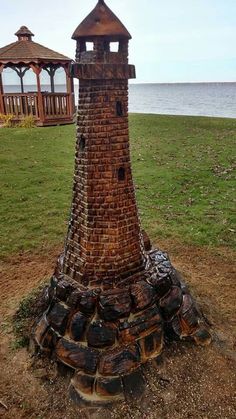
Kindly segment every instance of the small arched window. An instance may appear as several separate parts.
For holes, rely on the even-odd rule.
[[[125,171],[124,167],[120,167],[118,170],[118,181],[124,181],[125,179]]]
[[[117,101],[116,104],[116,112],[117,116],[121,116],[119,117],[123,116],[123,106],[121,101]]]
[[[81,135],[79,143],[79,151],[83,152],[85,148],[86,143],[85,138],[83,135]]]

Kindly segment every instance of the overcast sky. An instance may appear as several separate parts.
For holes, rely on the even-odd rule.
[[[131,33],[133,38],[130,43],[130,63],[135,64],[137,72],[137,82],[188,82],[211,81],[236,81],[236,0],[107,0],[107,4],[117,15]],[[74,58],[75,50],[75,41],[71,40],[71,35],[80,22],[91,10],[96,5],[96,0],[0,0],[0,47],[12,42],[16,39],[14,35],[21,25],[26,25],[36,35],[34,40],[52,49]]]

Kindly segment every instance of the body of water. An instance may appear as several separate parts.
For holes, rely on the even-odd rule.
[[[179,84],[130,84],[129,91],[129,112],[134,113],[148,113],[174,115],[183,115],[204,116],[223,117],[236,118],[236,83],[183,83]],[[19,87],[15,86],[5,86],[5,92],[19,92]],[[65,86],[63,85],[56,85],[56,92],[65,92]],[[25,92],[36,90],[36,86],[25,86]],[[75,86],[75,99],[77,104],[78,96],[78,86]],[[42,86],[42,90],[46,91],[50,91],[49,86]]]
[[[222,117],[227,117],[236,118],[236,83],[188,83],[184,84],[144,84],[130,85],[130,112],[181,115],[205,116]]]

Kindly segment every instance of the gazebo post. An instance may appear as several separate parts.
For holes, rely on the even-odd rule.
[[[64,66],[64,68],[66,75],[66,80],[67,92],[69,95],[69,103],[68,101],[69,108],[69,112],[70,116],[73,116],[74,112],[74,86],[72,77],[70,77],[70,66]]]
[[[21,88],[21,92],[23,95],[24,91],[24,84],[23,82],[24,72],[22,72],[22,68],[20,68],[18,73],[20,80]]]
[[[33,71],[36,75],[37,85],[38,103],[38,112],[40,121],[43,123],[45,119],[44,109],[43,104],[43,99],[41,90],[40,75],[42,69],[40,66],[36,66],[32,65],[29,67],[31,67]]]
[[[51,68],[50,69],[50,75],[51,91],[53,93],[55,93],[55,86],[54,81],[55,69]]]
[[[55,93],[55,84],[54,79],[55,73],[57,69],[57,67],[55,68],[50,67],[49,74],[50,78],[51,90],[52,93]]]
[[[3,89],[2,74],[4,66],[5,65],[0,65],[0,114],[4,114],[4,110],[3,95],[4,92]]]
[[[55,73],[58,67],[52,68],[54,67],[48,67],[50,68],[45,67],[44,69],[48,74],[50,78],[50,81],[51,93],[55,93],[55,84],[54,79]]]

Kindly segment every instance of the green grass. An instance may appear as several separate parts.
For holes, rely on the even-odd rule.
[[[171,238],[194,244],[207,245],[214,247],[221,245],[233,247],[235,235],[235,222],[234,218],[235,194],[233,172],[236,163],[233,158],[236,136],[236,120],[212,118],[163,116],[151,115],[130,115],[131,148],[134,178],[137,189],[137,198],[143,225],[153,238]],[[15,252],[49,247],[63,242],[66,230],[70,207],[74,158],[75,126],[70,126],[59,127],[24,129],[0,129],[0,229],[1,257],[6,256]]]

